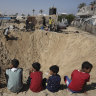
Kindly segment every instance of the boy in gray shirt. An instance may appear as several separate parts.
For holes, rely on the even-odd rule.
[[[21,90],[23,86],[22,79],[22,74],[23,70],[19,68],[17,68],[19,64],[19,61],[17,59],[13,59],[11,62],[11,68],[6,70],[6,76],[7,84],[7,88],[12,92],[17,93],[21,91],[19,90]]]

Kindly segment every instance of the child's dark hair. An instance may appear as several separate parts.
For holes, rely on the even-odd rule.
[[[19,61],[17,59],[13,59],[11,62],[11,63],[13,66],[13,67],[17,68],[19,64]]]
[[[51,19],[51,17],[48,18]]]
[[[54,65],[49,68],[52,72],[57,74],[59,71],[59,67],[56,65]]]
[[[36,68],[36,71],[39,71],[41,67],[40,63],[36,62],[32,64],[32,66],[35,70]]]
[[[85,61],[84,63],[83,61],[82,68],[83,70],[84,68],[87,69],[92,69],[93,65],[87,61]]]

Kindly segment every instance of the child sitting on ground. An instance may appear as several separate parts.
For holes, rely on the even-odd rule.
[[[89,81],[90,77],[89,73],[90,73],[93,66],[91,66],[93,65],[88,62],[83,62],[82,67],[80,71],[78,70],[74,70],[71,75],[71,79],[73,80],[71,80],[66,76],[64,76],[64,80],[67,85],[67,86],[70,92],[71,91],[73,93],[83,92],[81,91],[85,92],[86,90],[86,83]]]
[[[29,78],[29,82],[27,82],[29,84],[29,82],[30,82],[30,90],[34,92],[40,92],[44,88],[42,87],[42,72],[39,71],[40,70],[40,68],[41,67],[40,64],[38,62],[36,62],[32,64],[32,69],[30,73],[30,78]],[[31,79],[31,80],[30,80]],[[27,80],[28,81],[28,80]],[[30,81],[31,81],[31,82]]]
[[[50,73],[48,74],[52,75],[48,78],[47,82],[47,86],[46,87],[49,91],[53,92],[57,92],[60,88],[60,82],[61,80],[60,75],[56,74],[59,72],[59,67],[56,65],[54,65],[49,68],[50,69]]]
[[[17,93],[21,91],[19,90],[21,90],[23,86],[22,79],[22,75],[23,69],[19,68],[17,68],[19,64],[19,61],[17,59],[14,59],[11,61],[11,65],[9,69],[6,69],[6,71],[5,75],[7,80],[7,88],[12,92]]]

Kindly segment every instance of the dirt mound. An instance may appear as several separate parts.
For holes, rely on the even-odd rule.
[[[82,62],[87,61],[91,62],[92,63],[94,67],[91,73],[91,82],[88,84],[94,84],[92,83],[96,82],[95,70],[96,66],[96,37],[87,33],[80,32],[78,33],[73,32],[69,32],[69,34],[59,33],[43,31],[38,30],[34,32],[12,32],[11,34],[16,37],[18,37],[18,40],[13,40],[5,41],[5,40],[1,33],[0,48],[0,66],[1,66],[3,70],[9,65],[11,59],[16,58],[20,61],[20,68],[21,66],[24,70],[24,81],[25,83],[28,76],[28,70],[31,66],[32,63],[36,61],[40,62],[42,67],[41,69],[43,72],[45,78],[46,76],[46,72],[48,72],[50,66],[53,65],[58,65],[60,69],[59,74],[61,75],[62,81],[61,83],[63,84],[63,77],[64,75],[68,75],[70,78],[71,72],[75,69],[80,69]],[[32,93],[34,95],[30,95],[31,93],[29,90],[27,93],[23,92],[24,93],[19,93],[18,96],[27,96],[25,95],[32,96],[64,96],[64,94],[67,96],[69,96],[66,91],[63,90],[58,92],[54,94],[51,93],[46,90],[47,91],[43,91],[38,94]],[[78,94],[75,96],[83,96],[83,94]],[[3,96],[7,96],[5,92]],[[95,90],[93,90],[92,95],[94,91],[96,94]],[[89,91],[89,94],[91,94],[91,91]],[[91,95],[86,95],[89,96],[93,96]],[[12,95],[13,96],[11,93],[10,96]],[[3,53],[3,57],[2,55]],[[94,89],[96,88],[92,88]]]

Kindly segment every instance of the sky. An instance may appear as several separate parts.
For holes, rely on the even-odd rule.
[[[2,14],[8,14],[6,15],[18,13],[21,14],[23,13],[27,15],[28,14],[32,15],[32,10],[35,9],[35,14],[39,14],[40,9],[43,9],[44,12],[42,13],[47,14],[49,14],[49,8],[54,6],[55,7],[57,8],[57,12],[60,13],[76,14],[78,5],[83,2],[87,4],[87,5],[90,4],[91,1],[94,1],[92,0],[0,0],[0,12],[2,12]]]

